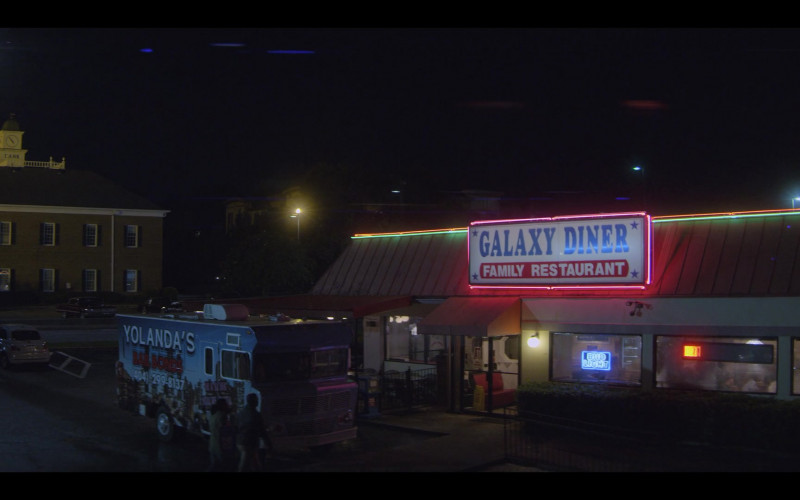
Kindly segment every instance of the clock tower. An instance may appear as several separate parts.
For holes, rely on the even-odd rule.
[[[22,136],[24,132],[19,129],[19,125],[13,112],[7,121],[5,121],[0,129],[0,167],[21,167],[25,166],[25,157],[28,150],[22,149]]]

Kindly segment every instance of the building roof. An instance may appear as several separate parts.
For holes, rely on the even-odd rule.
[[[0,172],[0,205],[21,205],[103,208],[153,210],[161,210],[154,203],[136,194],[126,190],[112,181],[89,171],[52,169],[33,167],[1,167]]]
[[[653,218],[653,264],[652,283],[643,290],[608,291],[520,289],[470,289],[468,276],[467,228],[438,231],[354,237],[349,246],[327,270],[310,292],[321,295],[448,297],[477,295],[574,296],[654,296],[675,297],[800,296],[800,211],[766,211],[747,213]]]

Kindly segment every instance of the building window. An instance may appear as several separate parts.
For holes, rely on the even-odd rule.
[[[83,292],[97,292],[97,269],[83,269]]]
[[[730,337],[688,337],[659,336],[656,340],[656,384],[658,388],[691,389],[738,392],[776,394],[776,357],[777,340],[773,339]]]
[[[551,377],[552,381],[577,382],[592,382],[610,384],[641,385],[641,356],[642,338],[637,335],[619,335],[564,333],[552,333],[552,354]]]
[[[250,369],[250,358],[248,353],[228,350],[221,350],[221,373],[222,377],[240,380],[251,380]]]
[[[125,225],[125,246],[129,248],[134,248],[139,246],[140,234],[140,226],[134,225]]]
[[[45,222],[41,224],[40,240],[40,244],[44,246],[54,246],[56,243],[56,224],[51,222]]]
[[[793,347],[792,354],[792,373],[793,375],[791,393],[794,395],[800,395],[800,339],[792,339],[792,346]]]
[[[0,268],[0,292],[6,292],[10,291],[11,287],[11,268]]]
[[[437,356],[445,351],[445,340],[443,336],[435,335],[417,335],[417,325],[422,318],[405,316],[388,316],[386,326],[386,360],[413,361],[433,364]]]
[[[0,221],[0,245],[12,245],[12,223],[8,221]]]
[[[125,282],[124,284],[126,292],[139,292],[139,272],[140,271],[136,270],[129,269],[125,271]]]
[[[84,246],[89,247],[94,247],[98,246],[98,224],[84,224]]]
[[[40,270],[40,288],[42,292],[46,292],[50,293],[55,291],[55,269],[49,268],[45,268]]]

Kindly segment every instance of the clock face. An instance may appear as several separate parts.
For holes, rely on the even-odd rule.
[[[10,136],[6,138],[6,144],[9,146],[13,147],[17,145],[17,137],[13,136]]]

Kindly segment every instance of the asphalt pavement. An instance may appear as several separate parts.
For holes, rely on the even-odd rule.
[[[533,472],[541,470],[531,467],[523,467],[505,462],[504,439],[504,424],[502,418],[470,414],[455,413],[432,407],[388,412],[359,417],[358,425],[381,427],[419,433],[425,439],[414,439],[396,446],[368,451],[331,464],[324,461],[301,466],[296,472]],[[106,330],[115,326],[115,319],[61,319],[50,305],[12,310],[0,310],[0,323],[25,323],[37,326],[47,338],[48,331],[59,332],[71,329],[82,333],[78,335],[58,333],[58,339],[50,338],[49,342],[57,341],[63,344],[81,343],[93,338],[91,331]]]
[[[423,408],[391,412],[368,418],[359,418],[359,426],[374,425],[401,428],[405,430],[431,434],[431,438],[419,442],[387,449],[381,449],[365,454],[352,463],[336,463],[336,471],[349,472],[543,472],[539,468],[519,466],[505,462],[504,435],[504,418],[450,412],[432,406]]]

